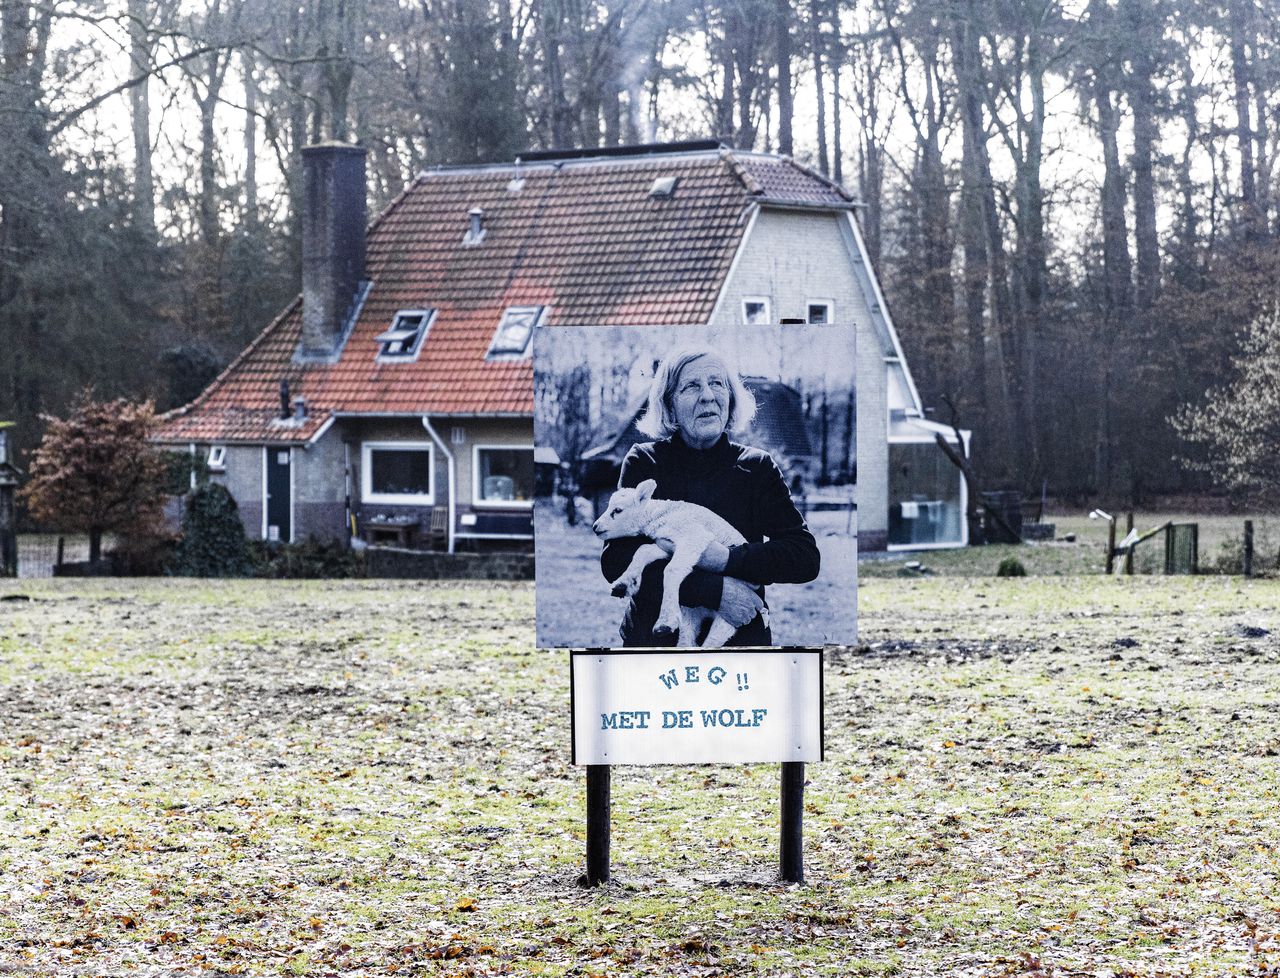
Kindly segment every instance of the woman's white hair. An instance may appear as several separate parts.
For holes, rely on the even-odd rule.
[[[676,383],[683,368],[694,361],[703,358],[710,358],[724,368],[729,387],[729,410],[726,430],[736,434],[746,431],[755,415],[757,407],[755,397],[744,384],[736,370],[732,369],[721,354],[708,347],[686,347],[669,353],[658,365],[648,396],[646,410],[636,425],[641,432],[656,439],[669,438],[679,430],[674,417],[673,396]]]

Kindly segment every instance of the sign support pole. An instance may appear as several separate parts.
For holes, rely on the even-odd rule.
[[[802,826],[805,767],[804,762],[782,762],[781,767],[781,821],[780,844],[780,876],[785,883],[804,883],[803,854],[803,830]]]
[[[587,863],[586,882],[588,886],[598,886],[608,882],[610,878],[611,769],[609,765],[586,765],[587,812],[587,828],[586,851]]]

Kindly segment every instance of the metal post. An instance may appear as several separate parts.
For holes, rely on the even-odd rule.
[[[1124,574],[1132,576],[1134,572],[1134,547],[1131,543],[1126,549],[1124,565]],[[1126,538],[1128,538],[1134,529],[1134,515],[1131,510],[1126,517]]]
[[[783,762],[781,766],[781,822],[780,845],[780,876],[784,882],[804,883],[803,857],[803,829],[802,825],[805,767],[804,762]]]
[[[586,881],[588,886],[597,886],[610,881],[610,805],[611,769],[609,765],[586,765],[587,806],[587,839],[586,850],[587,864]]]
[[[1254,544],[1254,528],[1252,520],[1244,520],[1243,576],[1247,578],[1252,576],[1253,570]]]

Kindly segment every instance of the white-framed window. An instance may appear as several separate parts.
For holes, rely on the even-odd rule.
[[[490,445],[476,445],[473,449],[473,505],[487,507],[528,508],[532,506],[534,487],[534,450],[532,446]]]
[[[806,311],[806,323],[811,324],[829,324],[833,322],[833,302],[825,299],[808,300]]]
[[[386,442],[363,442],[361,448],[361,479],[362,501],[368,503],[411,505],[434,505],[434,457],[431,442],[390,441]]]
[[[207,467],[210,472],[225,472],[226,454],[226,445],[211,445],[206,460]]]
[[[486,355],[487,359],[515,359],[527,356],[533,331],[543,317],[546,306],[512,306],[505,310]]]
[[[742,302],[742,319],[744,323],[750,325],[772,323],[771,299],[766,296],[745,296]]]
[[[424,310],[403,310],[397,313],[390,328],[376,338],[379,348],[376,359],[380,362],[412,361],[416,359],[426,335],[435,316],[435,309]]]

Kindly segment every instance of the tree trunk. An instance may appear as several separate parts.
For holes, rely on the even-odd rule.
[[[843,155],[841,121],[842,111],[840,83],[840,77],[844,59],[844,52],[840,34],[839,0],[832,0],[832,22],[835,33],[831,63],[832,87],[832,157],[833,179],[838,183],[843,183],[843,172],[842,159]]]
[[[1160,259],[1156,212],[1156,191],[1153,168],[1159,135],[1155,115],[1155,93],[1151,84],[1157,68],[1150,49],[1157,39],[1151,35],[1161,26],[1153,21],[1140,0],[1122,0],[1120,10],[1123,27],[1135,45],[1127,94],[1132,109],[1134,149],[1132,158],[1136,279],[1136,304],[1140,314],[1149,310],[1160,292]]]
[[[1103,150],[1104,172],[1101,196],[1101,208],[1103,228],[1104,296],[1106,318],[1113,327],[1125,323],[1131,310],[1131,271],[1126,214],[1126,179],[1120,162],[1117,138],[1119,118],[1112,100],[1113,94],[1107,86],[1100,83],[1094,99],[1098,113],[1099,135]]]
[[[865,205],[859,216],[865,245],[873,267],[879,268],[881,253],[883,170],[881,138],[879,131],[879,72],[873,59],[874,45],[864,41],[858,45],[853,75],[855,97],[859,112],[859,193]]]
[[[1234,104],[1236,115],[1236,132],[1239,157],[1240,194],[1241,204],[1240,220],[1246,238],[1255,236],[1262,228],[1257,208],[1254,153],[1254,133],[1250,114],[1251,98],[1249,87],[1251,68],[1247,46],[1251,48],[1255,39],[1249,21],[1248,0],[1232,0],[1228,5],[1229,34]]]
[[[1031,113],[1020,120],[1024,150],[1016,169],[1018,263],[1019,333],[1020,426],[1023,432],[1018,478],[1025,483],[1037,481],[1041,475],[1042,443],[1045,433],[1042,416],[1041,351],[1043,288],[1046,275],[1046,257],[1041,176],[1045,112],[1044,67],[1040,38],[1033,31],[1027,45],[1027,78],[1031,101]]]
[[[1121,336],[1131,317],[1131,273],[1126,216],[1126,180],[1120,163],[1117,135],[1119,120],[1109,85],[1099,78],[1094,96],[1098,117],[1098,130],[1103,149],[1104,173],[1101,195],[1101,208],[1103,227],[1104,300],[1099,355],[1104,374],[1099,393],[1098,420],[1096,431],[1094,484],[1098,491],[1107,494],[1112,490],[1112,419],[1110,364],[1117,349],[1122,349]]]
[[[825,98],[825,83],[823,63],[823,35],[821,29],[821,14],[818,0],[811,0],[811,40],[817,104],[817,135],[819,171],[825,176],[829,175],[826,113]]]
[[[248,229],[256,229],[259,217],[258,193],[256,172],[257,152],[257,83],[253,51],[246,47],[241,53],[245,92],[244,137],[245,170],[244,181],[244,220]]]
[[[208,79],[208,87],[205,94],[199,99],[200,137],[199,164],[200,180],[198,202],[198,220],[203,244],[212,250],[219,236],[217,199],[218,195],[216,149],[215,115],[221,83],[220,71],[215,67],[214,72]],[[212,61],[217,62],[219,55],[210,55]]]
[[[791,5],[789,0],[775,0],[773,9],[777,73],[778,105],[778,148],[781,155],[793,155],[793,106],[791,64],[792,51],[791,36]]]
[[[129,91],[134,157],[133,184],[134,208],[134,222],[136,230],[150,242],[155,237],[155,193],[150,136],[149,78],[133,86]],[[128,0],[127,11],[131,61],[131,69],[136,77],[149,74],[151,69],[152,47],[149,35],[149,20],[146,0]]]

